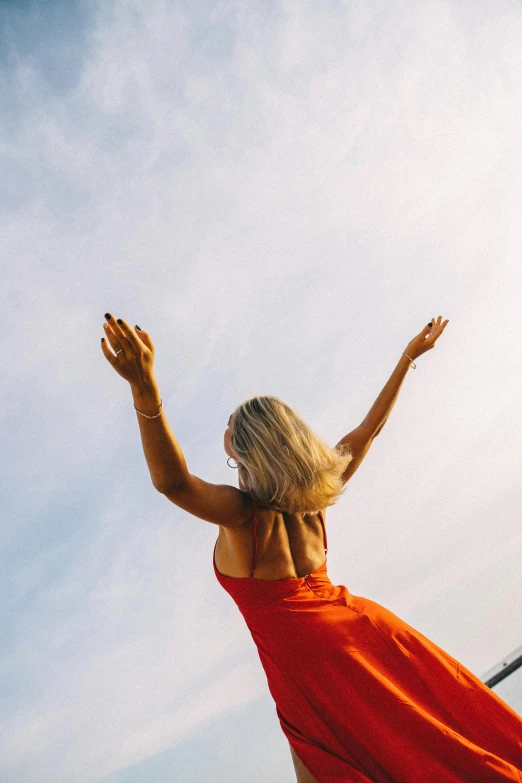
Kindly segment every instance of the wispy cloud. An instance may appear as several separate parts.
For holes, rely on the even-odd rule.
[[[517,645],[522,591],[517,481],[521,466],[515,402],[520,398],[521,172],[519,118],[522,109],[521,10],[514,3],[400,3],[239,3],[227,0],[206,6],[121,0],[111,4],[5,4],[0,11],[0,60],[2,181],[0,238],[4,262],[1,298],[4,332],[1,578],[2,587],[0,770],[12,783],[102,780],[154,758],[241,711],[245,742],[231,735],[209,744],[205,754],[230,753],[230,780],[265,781],[267,759],[250,759],[248,734],[262,704],[272,706],[255,647],[241,615],[214,579],[211,553],[218,530],[174,507],[151,487],[128,387],[111,370],[100,349],[103,315],[108,310],[149,331],[156,346],[156,370],[167,416],[193,472],[218,483],[238,481],[227,467],[221,439],[230,412],[243,398],[273,393],[290,403],[326,441],[334,443],[363,419],[411,338],[432,315],[451,319],[443,338],[408,374],[395,409],[339,504],[328,511],[330,579],[389,607],[480,675]],[[292,762],[273,710],[271,762],[283,781],[292,776]],[[196,768],[178,774],[177,779],[197,780]],[[140,781],[158,780],[142,765]]]

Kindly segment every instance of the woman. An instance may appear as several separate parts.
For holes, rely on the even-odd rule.
[[[327,576],[325,512],[340,496],[389,416],[411,362],[433,347],[448,323],[440,316],[409,342],[392,375],[362,424],[331,448],[318,439],[296,412],[278,398],[256,396],[242,403],[230,417],[224,439],[225,453],[237,460],[239,487],[209,484],[189,472],[181,450],[163,414],[162,402],[153,372],[154,347],[149,335],[106,313],[108,341],[115,354],[102,339],[103,352],[111,365],[131,386],[145,453],[154,487],[181,508],[220,527],[213,558],[216,578],[237,604],[255,642],[282,729],[289,742],[298,783],[497,783],[522,780],[522,718],[458,661],[397,616],[369,598],[351,594],[345,585],[334,586]]]

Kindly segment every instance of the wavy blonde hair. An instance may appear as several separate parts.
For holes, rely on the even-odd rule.
[[[236,408],[231,443],[237,458],[239,476],[242,484],[253,497],[260,507],[291,513],[314,513],[336,503],[346,489],[341,478],[353,456],[348,446],[331,448],[315,435],[309,427],[291,407],[275,396],[254,396]]]

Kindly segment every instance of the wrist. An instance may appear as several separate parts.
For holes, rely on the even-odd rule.
[[[140,380],[139,382],[134,382],[130,384],[131,389],[133,396],[140,396],[149,395],[153,391],[158,390],[158,385],[156,379],[154,375],[148,375]]]
[[[161,397],[158,385],[154,378],[150,378],[138,384],[133,384],[131,387],[133,397],[134,407],[144,414],[152,416],[158,412],[161,402]]]
[[[401,357],[401,360],[405,360],[405,362],[407,362],[409,367],[414,367],[416,366],[414,360],[418,357],[416,357],[414,352],[413,352],[407,348],[406,348]]]

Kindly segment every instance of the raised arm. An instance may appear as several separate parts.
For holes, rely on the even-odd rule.
[[[396,401],[401,387],[411,364],[410,360],[403,353],[389,379],[382,390],[363,421],[362,425],[374,438],[378,435],[387,420]]]
[[[411,365],[409,357],[414,360],[427,351],[434,347],[435,343],[449,321],[442,322],[442,315],[437,320],[433,319],[417,336],[412,339],[401,356],[392,374],[362,423],[362,427],[371,433],[374,437],[378,435],[386,422],[397,399],[402,384]]]
[[[183,453],[168,423],[162,407],[160,393],[153,369],[155,349],[149,334],[136,326],[136,332],[124,319],[115,319],[110,313],[106,313],[104,325],[108,343],[115,352],[114,355],[103,338],[101,344],[104,355],[116,372],[129,383],[133,395],[134,405],[143,415],[136,413],[140,429],[144,452],[153,485],[160,492],[166,487],[170,487],[185,481],[189,474]]]
[[[425,352],[433,347],[436,339],[440,336],[448,321],[441,324],[441,315],[437,322],[431,322],[410,342],[401,356],[392,374],[362,423],[339,442],[336,447],[348,445],[353,456],[343,475],[343,483],[347,482],[359,467],[371,446],[375,438],[380,432],[388,418],[398,396],[401,387],[411,364],[410,359],[416,359]]]
[[[396,400],[400,389],[410,365],[410,361],[404,354],[400,359],[394,371],[361,425],[347,435],[337,444],[336,448],[340,446],[348,446],[353,456],[342,476],[343,485],[351,478],[361,464],[370,448],[373,441],[383,427]]]

